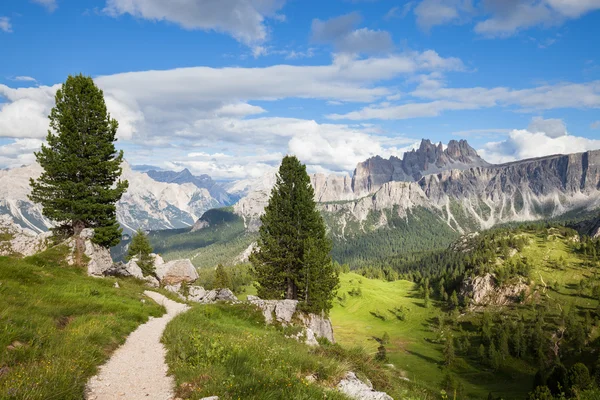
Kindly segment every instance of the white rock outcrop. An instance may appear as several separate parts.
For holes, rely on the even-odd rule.
[[[257,306],[262,312],[265,318],[265,322],[269,324],[277,322],[285,326],[297,323],[303,326],[303,330],[297,336],[298,339],[303,337],[306,344],[314,346],[318,345],[317,338],[325,338],[332,343],[335,343],[332,324],[328,318],[314,314],[304,313],[297,310],[298,300],[264,300],[250,294],[247,299],[248,302]]]
[[[469,298],[472,306],[499,305],[505,305],[517,302],[522,292],[527,293],[529,289],[528,285],[521,280],[511,284],[507,284],[500,287],[497,286],[495,276],[492,274],[488,273],[484,275],[465,279],[460,290],[460,295],[464,298]]]
[[[103,276],[105,272],[113,267],[113,261],[109,250],[92,242],[94,231],[90,227],[82,230],[78,236],[71,237],[61,244],[66,245],[70,250],[66,260],[69,265],[73,265],[77,263],[77,257],[81,256],[83,261],[87,259],[87,271],[89,276]]]
[[[156,265],[155,261],[155,273],[160,282],[165,285],[172,285],[184,282],[191,283],[198,279],[199,276],[197,270],[189,259],[184,259],[180,260],[175,260]]]
[[[51,235],[50,231],[39,234],[29,229],[17,225],[9,215],[0,215],[0,232],[5,240],[0,240],[0,255],[15,255],[30,256],[47,249]]]
[[[379,392],[374,390],[372,384],[368,379],[366,383],[357,378],[354,372],[348,372],[345,377],[341,380],[337,386],[338,391],[355,400],[393,400],[393,398],[384,392]]]

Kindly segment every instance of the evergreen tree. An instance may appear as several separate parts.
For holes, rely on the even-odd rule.
[[[133,237],[128,249],[128,253],[125,259],[128,261],[135,258],[137,264],[142,271],[144,276],[153,275],[155,271],[154,260],[150,255],[153,250],[148,238],[144,231],[139,229]]]
[[[335,290],[340,282],[330,255],[332,245],[326,234],[326,227],[314,201],[314,192],[304,165],[294,156],[286,156],[283,160],[269,202],[261,219],[262,224],[259,231],[258,249],[250,256],[257,278],[257,293],[259,297],[269,299],[299,299],[299,306],[306,311],[318,312],[331,310]]]
[[[220,289],[226,288],[230,288],[231,284],[231,282],[229,276],[226,271],[224,265],[220,264],[216,267],[215,276],[215,282],[214,287]]]
[[[444,358],[445,364],[446,366],[450,366],[454,364],[455,360],[455,356],[454,339],[452,335],[449,335],[449,336],[446,341],[444,349]]]
[[[78,235],[83,228],[93,228],[95,232],[93,242],[108,248],[119,243],[122,231],[116,219],[116,203],[128,187],[128,182],[119,180],[122,170],[123,152],[116,152],[115,145],[118,122],[110,117],[107,111],[102,91],[96,87],[91,77],[79,76],[69,76],[54,98],[56,103],[49,116],[50,128],[46,140],[40,151],[35,153],[37,161],[44,170],[37,180],[30,179],[32,191],[29,197],[33,202],[41,204],[43,208],[43,215],[56,223],[55,233],[62,235]]]

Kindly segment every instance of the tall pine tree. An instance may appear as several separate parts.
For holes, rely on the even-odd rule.
[[[331,309],[335,290],[339,282],[330,254],[332,245],[326,234],[325,224],[316,206],[313,189],[305,166],[294,156],[286,156],[283,160],[269,202],[261,219],[262,224],[259,231],[258,249],[252,254],[251,259],[257,278],[258,296],[267,299],[292,299],[299,300],[299,306],[306,311],[319,312]]]
[[[44,215],[56,223],[55,233],[62,235],[78,235],[83,228],[93,228],[95,232],[93,240],[97,244],[108,247],[118,244],[122,232],[116,218],[116,203],[128,187],[128,182],[119,180],[122,170],[123,151],[117,152],[114,145],[119,122],[110,118],[106,108],[103,93],[94,83],[91,77],[79,75],[69,77],[56,94],[55,99],[56,103],[49,116],[51,129],[47,136],[47,145],[43,145],[40,151],[35,153],[38,162],[44,170],[39,179],[30,181],[32,192],[29,197],[33,201],[42,205]]]

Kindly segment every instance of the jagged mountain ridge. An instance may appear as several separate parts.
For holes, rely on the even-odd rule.
[[[402,218],[416,208],[424,208],[436,214],[441,221],[460,233],[489,228],[500,223],[534,220],[559,216],[577,210],[591,210],[600,207],[600,150],[568,155],[559,155],[519,161],[500,165],[492,165],[486,162],[464,141],[452,141],[445,150],[424,140],[419,149],[408,153],[401,159],[395,157],[388,160],[376,157],[359,164],[353,177],[313,175],[311,179],[320,209],[327,214],[334,235],[341,236],[358,232],[349,232],[347,227],[353,226],[365,232],[368,220],[369,229],[387,226],[390,209]],[[257,228],[259,217],[268,199],[264,190],[249,195],[234,206],[234,211],[244,218],[250,231]],[[436,173],[426,173],[436,169]]]
[[[129,181],[129,188],[117,205],[117,218],[127,233],[139,229],[153,230],[172,229],[191,227],[195,222],[205,211],[222,205],[218,200],[212,197],[208,189],[198,187],[192,183],[174,183],[158,182],[145,173],[134,171],[126,161],[123,165],[123,173],[122,178]],[[41,233],[52,226],[51,221],[43,217],[40,206],[29,201],[27,196],[30,192],[29,178],[37,178],[42,171],[38,163],[26,166],[0,171],[0,214],[10,215],[17,224]]]
[[[186,168],[181,171],[150,170],[145,173],[157,182],[181,184],[190,183],[201,189],[207,189],[211,196],[218,201],[220,205],[227,206],[234,204],[240,197],[228,193],[221,185],[216,182],[208,175],[204,174],[197,176],[194,175]]]

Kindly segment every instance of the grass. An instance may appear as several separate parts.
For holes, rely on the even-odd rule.
[[[456,363],[455,367],[450,370],[443,366],[443,344],[436,343],[436,334],[432,328],[436,317],[443,314],[433,301],[429,309],[423,306],[423,301],[414,289],[414,283],[406,281],[387,282],[380,280],[370,279],[351,273],[340,275],[341,285],[331,316],[336,340],[344,346],[361,345],[371,354],[375,354],[380,343],[374,338],[382,339],[386,332],[391,338],[386,348],[389,361],[410,381],[423,386],[433,392],[440,392],[445,374],[450,373],[458,379],[464,388],[463,398],[486,398],[491,391],[496,395],[502,394],[508,398],[524,398],[531,385],[531,372],[525,368],[525,374],[516,376],[509,371],[491,372],[482,366],[462,361]],[[404,309],[405,319],[400,321],[397,309]],[[351,290],[361,295],[350,295]]]
[[[88,278],[81,268],[64,266],[65,249],[55,247],[41,254],[23,259],[0,257],[0,399],[81,399],[88,379],[96,373],[97,369],[137,326],[146,321],[149,316],[161,316],[165,309],[150,300],[142,301],[145,288],[141,282],[132,280]],[[121,288],[113,287],[117,280]]]
[[[163,339],[168,350],[167,361],[177,383],[177,396],[187,399],[200,399],[207,396],[218,396],[222,399],[287,399],[345,399],[347,398],[333,389],[347,371],[352,370],[372,380],[376,388],[388,391],[394,398],[417,399],[431,399],[430,394],[398,378],[397,371],[388,369],[374,360],[360,348],[348,350],[338,345],[325,344],[315,350],[286,336],[289,328],[265,326],[263,315],[253,306],[248,304],[230,305],[199,305],[174,319],[167,327]],[[308,376],[315,376],[316,382],[309,382]]]

